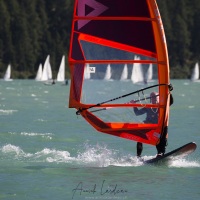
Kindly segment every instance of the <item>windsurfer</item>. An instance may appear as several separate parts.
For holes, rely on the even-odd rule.
[[[158,122],[158,108],[147,108],[145,107],[141,109],[139,109],[136,107],[133,108],[133,109],[136,116],[144,114],[146,114],[146,120],[145,118],[144,123],[150,123],[154,124]],[[162,156],[165,152],[165,148],[167,145],[167,134],[168,136],[167,130],[168,130],[166,126],[164,129],[163,136],[165,136],[161,138],[163,138],[157,146],[156,145],[157,151],[157,156]],[[150,95],[150,102],[153,104],[158,104],[159,102],[159,98],[157,93],[156,92],[152,92]],[[141,157],[142,152],[143,148],[143,144],[139,142],[137,142],[137,157]],[[135,103],[132,99],[131,103]]]

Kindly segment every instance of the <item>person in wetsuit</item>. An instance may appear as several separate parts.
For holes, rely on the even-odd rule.
[[[133,109],[136,116],[146,114],[146,118],[143,122],[145,123],[156,124],[158,123],[158,119],[159,109],[157,108],[146,108],[146,107],[139,109],[136,107],[133,108]],[[157,146],[156,144],[157,152],[157,156],[161,156],[164,155],[165,151],[165,150],[167,143],[168,128],[166,127],[165,126],[163,134],[165,136],[161,138],[163,138]],[[150,95],[150,102],[153,104],[158,104],[159,102],[158,93],[154,92],[153,91]],[[141,142],[137,142],[137,157],[141,157],[141,156],[143,149],[143,145]]]

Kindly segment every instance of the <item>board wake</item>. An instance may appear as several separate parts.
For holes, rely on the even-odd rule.
[[[196,147],[197,147],[196,143],[192,142],[189,143],[184,145],[172,151],[167,153],[163,156],[158,157],[148,160],[142,161],[146,164],[154,164],[158,163],[165,162],[169,161],[176,157],[181,158],[186,156],[190,154],[195,151]]]

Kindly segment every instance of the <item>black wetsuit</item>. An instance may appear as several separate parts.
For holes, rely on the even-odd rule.
[[[158,123],[158,108],[146,108],[146,107],[139,109],[136,107],[134,107],[134,112],[136,115],[136,116],[145,114],[146,112],[146,119],[142,122],[146,123],[149,123],[154,124]],[[143,149],[143,144],[139,142],[137,142],[137,156],[140,157]]]
[[[139,109],[136,107],[134,107],[134,111],[136,115],[136,116],[141,115],[146,113],[146,120],[145,118],[144,123],[150,123],[154,124],[158,123],[158,109],[156,108],[145,108],[147,107]]]

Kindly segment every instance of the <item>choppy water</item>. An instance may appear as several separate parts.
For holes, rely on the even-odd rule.
[[[97,132],[86,123],[82,118],[75,115],[75,110],[68,107],[69,86],[63,86],[59,84],[52,86],[47,86],[42,83],[31,80],[15,80],[11,82],[0,81],[0,199],[12,200],[13,199],[21,200],[44,199],[58,200],[79,199],[117,199],[144,200],[149,199],[153,200],[184,199],[200,199],[200,194],[199,190],[200,184],[200,152],[199,148],[191,155],[185,159],[175,160],[167,165],[156,166],[144,165],[135,158],[135,143],[131,141],[121,139]],[[199,121],[200,107],[200,83],[192,83],[187,80],[172,80],[174,88],[173,95],[175,100],[174,104],[171,108],[169,132],[169,140],[168,151],[172,150],[191,141],[195,141],[199,147],[200,141],[200,125]],[[155,148],[150,146],[145,145],[143,154],[145,158],[149,158],[156,154]]]

